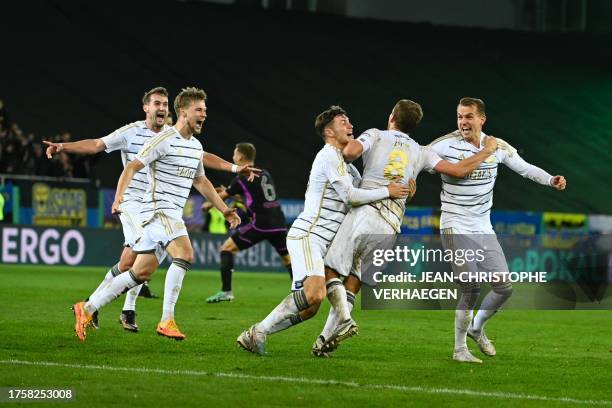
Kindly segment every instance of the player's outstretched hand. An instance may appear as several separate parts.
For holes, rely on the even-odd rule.
[[[565,176],[557,175],[551,179],[551,185],[552,187],[557,189],[558,190],[564,190],[566,187],[566,179],[563,177]]]
[[[399,198],[404,199],[409,196],[410,190],[409,185],[407,184],[403,184],[392,182],[394,183],[389,184],[387,187],[389,191],[389,197],[392,198]]]
[[[247,177],[247,181],[251,182],[253,181],[255,177],[259,177],[262,172],[262,170],[257,168],[251,167],[247,165],[242,165],[244,166],[238,166],[237,171],[239,175]]]
[[[226,187],[223,185],[219,185],[221,186],[215,187],[215,191],[219,194],[225,191],[226,191]]]
[[[119,214],[122,212],[120,206],[121,202],[123,201],[122,197],[120,197],[113,202],[111,210],[112,214]]]
[[[53,155],[59,153],[62,149],[63,146],[62,143],[58,143],[50,142],[46,140],[42,142],[47,145],[49,145],[48,146],[46,150],[46,155],[48,159],[52,159]]]
[[[233,229],[240,225],[241,221],[240,217],[237,215],[236,210],[235,208],[229,208],[223,212],[223,214],[225,218],[229,223],[230,224],[230,228]]]
[[[488,152],[490,154],[494,154],[497,149],[498,145],[497,140],[494,136],[485,136],[484,143],[484,150]]]

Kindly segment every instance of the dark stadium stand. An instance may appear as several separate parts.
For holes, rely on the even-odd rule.
[[[13,2],[0,6],[3,22],[0,26],[4,55],[0,77],[0,94],[17,122],[39,135],[70,128],[75,139],[102,136],[124,124],[143,117],[139,100],[144,91],[158,85],[166,86],[174,96],[181,87],[195,84],[207,90],[209,110],[203,140],[204,148],[229,159],[235,142],[250,141],[258,147],[258,164],[274,173],[281,197],[302,198],[312,158],[322,143],[313,133],[314,116],[333,103],[347,108],[357,132],[373,127],[384,127],[391,107],[401,97],[421,102],[426,116],[413,137],[423,145],[455,128],[455,105],[461,96],[478,96],[488,102],[488,121],[485,130],[513,144],[527,161],[568,179],[568,190],[563,194],[543,188],[504,169],[496,188],[494,209],[612,213],[604,186],[609,184],[609,153],[612,149],[612,83],[609,75],[612,60],[608,37],[585,34],[538,34],[474,29],[434,28],[428,25],[345,19],[332,16],[243,9],[193,2],[165,2],[162,8],[127,2],[120,7],[102,2],[55,2]],[[422,175],[414,205],[439,207],[439,177]],[[110,160],[98,161],[92,173],[107,187],[114,187],[121,168],[118,154]],[[38,13],[28,13],[35,6]]]

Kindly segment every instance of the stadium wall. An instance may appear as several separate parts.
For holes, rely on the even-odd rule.
[[[118,260],[122,249],[123,239],[122,231],[115,229],[83,228],[37,227],[17,226],[0,224],[1,245],[0,250],[0,263],[6,265],[30,264],[35,265],[96,266],[109,266]],[[274,249],[265,242],[235,255],[235,269],[245,271],[286,271]],[[195,257],[193,265],[195,269],[218,269],[220,256],[218,250],[226,236],[200,233],[190,233]],[[161,266],[166,267],[170,264],[167,258]]]
[[[323,144],[313,131],[314,116],[333,103],[348,109],[357,133],[372,127],[385,127],[389,111],[399,98],[410,98],[422,104],[425,114],[422,124],[412,135],[422,145],[456,128],[455,108],[460,96],[477,96],[487,101],[488,119],[485,130],[511,143],[527,161],[568,179],[568,190],[561,194],[528,181],[504,169],[495,192],[495,209],[553,211],[612,214],[612,207],[600,182],[609,178],[608,153],[612,148],[612,130],[610,68],[612,64],[612,51],[608,37],[589,34],[521,33],[497,30],[434,27],[426,24],[395,23],[281,11],[244,9],[197,2],[166,2],[164,7],[143,9],[138,3],[125,2],[119,14],[111,3],[68,3],[56,1],[31,3],[27,1],[0,5],[0,14],[10,16],[0,27],[0,36],[12,39],[3,45],[12,62],[3,65],[0,88],[8,113],[27,130],[41,137],[69,129],[76,139],[100,137],[125,124],[143,118],[140,98],[145,90],[164,84],[173,96],[185,85],[201,85],[209,94],[209,115],[202,140],[205,149],[228,159],[236,142],[250,141],[258,147],[257,164],[271,171],[282,198],[303,198],[312,159]],[[435,207],[439,205],[440,177],[421,175],[414,205]],[[93,174],[106,187],[114,187],[122,167],[118,153],[97,161]],[[207,171],[215,183],[228,182],[227,176]],[[188,64],[177,64],[176,55],[189,55]],[[164,29],[153,36],[153,22]],[[339,60],[335,44],[341,44],[343,57]],[[194,44],[184,39],[193,37],[202,41]]]

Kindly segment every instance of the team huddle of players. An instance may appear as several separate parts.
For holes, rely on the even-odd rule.
[[[231,280],[234,253],[268,239],[278,252],[292,277],[291,292],[262,320],[240,334],[236,342],[245,350],[264,356],[268,336],[314,317],[325,297],[332,305],[324,328],[312,345],[313,356],[329,357],[342,341],[355,335],[360,328],[350,315],[361,285],[361,261],[375,249],[393,244],[399,232],[407,200],[415,193],[415,179],[421,171],[438,172],[442,178],[440,230],[444,247],[453,249],[460,248],[462,235],[484,237],[485,260],[471,265],[463,265],[462,269],[506,272],[507,264],[490,222],[490,211],[498,164],[503,163],[517,173],[538,183],[563,190],[567,184],[563,176],[554,176],[524,161],[508,142],[485,135],[482,130],[486,117],[484,101],[474,98],[462,98],[457,107],[457,130],[432,142],[429,146],[421,146],[409,136],[423,117],[420,104],[409,100],[400,100],[391,110],[386,130],[370,129],[355,138],[347,112],[336,105],[316,116],[315,129],[325,144],[315,158],[310,172],[303,210],[287,231],[271,176],[267,171],[254,168],[255,147],[248,143],[237,144],[232,164],[204,150],[194,135],[200,134],[206,115],[206,94],[201,89],[185,88],[173,101],[178,122],[172,127],[167,126],[168,92],[159,86],[146,93],[142,101],[146,119],[121,128],[103,138],[63,144],[48,143],[48,157],[60,151],[82,153],[121,150],[124,165],[113,204],[113,212],[119,214],[125,237],[125,248],[119,262],[109,270],[103,281],[87,300],[74,304],[75,330],[78,338],[85,341],[87,327],[97,327],[97,310],[128,291],[120,321],[127,330],[136,331],[135,302],[141,284],[149,279],[167,253],[173,258],[165,280],[162,318],[157,327],[158,334],[179,340],[186,338],[175,323],[174,312],[184,277],[193,260],[193,251],[182,217],[182,211],[192,186],[208,199],[234,228],[241,222],[234,209],[229,209],[222,200],[234,194],[244,195],[251,222],[236,229],[221,247],[222,290],[207,300],[213,302],[233,299]],[[460,284],[461,296],[455,312],[455,343],[453,359],[463,362],[483,362],[469,351],[465,339],[470,336],[485,355],[493,356],[497,352],[483,330],[486,323],[511,295],[512,285],[502,280],[491,288],[475,316],[473,312],[480,293],[478,283]],[[205,175],[204,167],[240,173],[228,188],[217,192]],[[363,158],[363,176],[350,162]]]

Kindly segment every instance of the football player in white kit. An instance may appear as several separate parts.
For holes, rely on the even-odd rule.
[[[133,160],[138,152],[146,142],[160,132],[168,128],[167,120],[170,116],[168,110],[168,91],[163,87],[155,87],[145,93],[142,99],[145,120],[133,122],[114,131],[107,136],[97,139],[89,139],[67,143],[43,142],[48,145],[46,153],[48,158],[60,152],[83,154],[96,154],[102,151],[109,153],[117,150],[121,150],[121,156],[124,167]],[[145,167],[136,174],[127,188],[121,205],[122,211],[119,215],[123,230],[124,238],[124,249],[117,264],[111,267],[94,293],[98,292],[109,283],[114,276],[126,271],[133,265],[136,255],[132,249],[142,230],[140,219],[140,209],[143,195],[147,185],[147,170]],[[135,317],[136,300],[143,285],[138,285],[127,292],[123,308],[118,320],[124,329],[133,332],[138,332],[138,327]],[[205,153],[203,162],[205,167],[224,171],[247,172],[254,169],[248,169],[243,166],[239,168],[215,155],[210,153]],[[93,327],[98,328],[97,313],[95,313],[92,322]],[[157,256],[160,263],[165,257],[165,252],[161,251]]]
[[[488,138],[486,149],[468,159],[460,161],[454,164],[442,159],[428,147],[421,146],[408,135],[419,125],[423,115],[420,104],[404,99],[397,102],[389,115],[387,130],[370,129],[361,134],[357,139],[349,142],[343,150],[344,158],[351,161],[363,156],[364,169],[360,187],[364,189],[377,189],[386,185],[395,180],[405,183],[416,178],[421,171],[439,172],[457,177],[464,177],[480,165],[496,148],[496,138]],[[388,198],[351,209],[344,220],[325,258],[325,268],[331,270],[346,278],[345,283],[349,312],[352,307],[361,283],[361,265],[363,260],[376,249],[391,247],[399,233],[405,209],[405,200]],[[311,353],[316,356],[328,357],[342,339],[334,339],[332,335],[340,317],[338,311],[332,306],[324,330],[314,342]]]
[[[469,246],[486,250],[484,262],[474,262],[463,266],[463,270],[471,271],[502,272],[508,271],[507,263],[501,247],[498,242],[490,221],[490,211],[493,201],[493,189],[497,176],[498,166],[501,162],[520,175],[540,184],[562,190],[566,188],[566,180],[562,175],[552,176],[545,171],[524,161],[513,147],[503,140],[498,139],[498,150],[466,178],[458,178],[442,174],[441,209],[440,231],[442,235],[442,243],[446,248],[455,249]],[[485,355],[492,356],[496,354],[495,348],[486,335],[484,329],[485,324],[502,306],[512,293],[511,282],[503,282],[491,283],[491,290],[485,297],[476,316],[473,319],[473,310],[480,293],[480,284],[476,282],[460,283],[461,295],[455,314],[455,344],[452,359],[463,362],[482,363],[482,360],[472,355],[467,347],[466,337],[469,336],[475,340],[480,349]],[[457,122],[458,130],[433,141],[429,146],[441,157],[453,162],[479,154],[483,148],[483,141],[486,137],[482,129],[486,119],[485,104],[481,99],[465,97],[460,100],[457,109]],[[460,267],[453,265],[456,273]]]
[[[387,198],[405,199],[409,191],[408,185],[395,183],[375,189],[366,190],[353,187],[352,178],[342,155],[342,149],[348,142],[352,134],[352,126],[344,110],[336,105],[318,115],[315,121],[315,128],[326,144],[318,153],[313,162],[309,177],[304,209],[293,223],[288,233],[287,246],[292,262],[293,272],[292,292],[263,320],[242,333],[236,340],[241,347],[256,354],[264,355],[266,340],[268,335],[294,325],[313,316],[326,296],[337,309],[344,312],[333,335],[337,337],[344,337],[356,334],[358,327],[350,317],[346,303],[346,294],[337,274],[326,274],[324,268],[324,256],[348,210],[348,206],[356,206]]]
[[[140,219],[145,227],[132,249],[137,255],[133,265],[128,272],[117,275],[97,293],[93,294],[87,302],[79,302],[73,305],[76,335],[81,341],[85,341],[86,329],[91,323],[93,313],[116,298],[122,293],[149,279],[160,263],[157,256],[160,246],[172,256],[173,261],[166,275],[162,318],[156,329],[158,334],[182,341],[186,337],[179,329],[174,319],[174,307],[178,299],[183,279],[193,260],[193,251],[182,216],[185,203],[192,185],[221,211],[233,227],[240,223],[240,218],[225,205],[204,173],[202,161],[203,150],[201,144],[193,135],[200,134],[206,117],[205,92],[196,88],[185,88],[175,97],[174,106],[178,118],[176,126],[167,129],[149,140],[125,168],[120,176],[113,205],[113,213],[121,213],[126,191],[136,174],[147,166],[147,183],[140,210]]]

